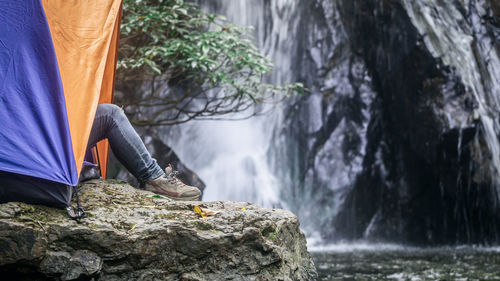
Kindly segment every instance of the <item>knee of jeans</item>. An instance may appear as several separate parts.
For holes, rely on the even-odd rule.
[[[119,120],[125,118],[126,118],[125,114],[122,108],[114,104],[101,104],[99,105],[98,106],[98,110],[102,110],[107,115],[111,117],[115,120]]]

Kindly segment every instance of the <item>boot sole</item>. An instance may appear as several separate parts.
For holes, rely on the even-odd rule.
[[[153,192],[153,193],[161,195],[173,200],[178,201],[199,201],[199,199],[200,195],[196,196],[186,197],[174,197],[165,193],[160,192],[156,192],[148,189],[147,188],[144,190],[148,191]]]
[[[201,196],[184,197],[177,197],[165,196],[175,201],[199,201],[199,197]]]
[[[158,193],[154,192],[153,193],[161,195],[166,197],[175,201],[199,201],[199,199],[200,195],[196,196],[186,197],[173,197],[173,196],[162,193]]]

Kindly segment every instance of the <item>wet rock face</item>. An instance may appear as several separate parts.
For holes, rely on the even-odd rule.
[[[165,199],[151,197],[151,193],[135,189],[130,186],[109,181],[91,181],[82,185],[81,200],[89,215],[79,223],[68,219],[64,211],[19,203],[0,204],[0,274],[19,280],[316,280],[316,270],[306,247],[305,236],[300,232],[298,218],[288,211],[274,209],[269,211],[247,203],[222,202],[198,203],[203,207],[220,213],[202,219],[193,209],[196,202],[175,202]]]
[[[485,84],[483,92],[479,91],[473,81],[464,70],[477,71],[476,75],[489,78],[488,70],[481,71],[461,66],[460,58],[437,57],[440,49],[453,51],[444,36],[451,36],[440,30],[448,27],[464,37],[479,38],[492,35],[491,31],[482,32],[482,28],[473,22],[474,17],[484,17],[488,15],[488,4],[483,1],[473,1],[456,9],[463,11],[463,27],[446,20],[459,14],[450,15],[446,12],[456,7],[426,0],[422,5],[413,2],[388,0],[384,1],[341,1],[340,8],[352,49],[357,51],[366,64],[377,93],[377,103],[372,109],[373,114],[369,130],[367,152],[363,165],[363,171],[356,180],[335,223],[335,229],[339,230],[341,236],[424,244],[498,241],[498,201],[495,166],[489,159],[499,157],[494,154],[494,146],[488,145],[488,132],[484,120],[491,117],[478,116],[478,99],[494,94],[494,85]],[[479,65],[488,58],[481,52],[480,39],[472,39],[472,50],[477,50],[474,56]],[[434,12],[427,16],[436,18],[436,26],[427,21],[425,25],[418,22],[427,8]],[[375,158],[378,152],[381,156],[381,164],[371,160]],[[488,102],[483,107],[493,106],[495,102]],[[481,5],[485,10],[477,9]]]
[[[312,91],[311,95],[294,101],[285,109],[283,125],[275,136],[271,152],[276,160],[276,173],[282,181],[282,198],[305,223],[303,228],[310,233],[318,233],[325,240],[332,241],[360,239],[418,244],[481,243],[498,242],[500,222],[499,197],[499,115],[500,27],[497,1],[483,0],[457,1],[363,0],[305,1],[297,17],[302,19],[297,35],[300,39],[293,55],[299,62],[293,72],[297,79],[305,81]]]

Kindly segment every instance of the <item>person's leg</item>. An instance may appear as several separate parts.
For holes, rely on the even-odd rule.
[[[121,108],[112,104],[102,104],[98,106],[88,144],[88,148],[92,147],[99,141],[106,138],[108,139],[113,152],[118,159],[140,182],[144,184],[145,189],[160,194],[164,195],[176,200],[197,200],[201,194],[200,190],[196,187],[187,185],[183,183],[176,177],[176,173],[170,167],[166,169],[166,173],[164,173],[157,163],[155,159],[153,159]]]
[[[154,179],[161,177],[164,173],[155,160],[147,150],[141,139],[132,126],[121,108],[113,104],[100,104],[97,109],[88,144],[88,148],[92,147],[99,141],[108,138],[111,149],[120,162],[142,183],[147,183]]]

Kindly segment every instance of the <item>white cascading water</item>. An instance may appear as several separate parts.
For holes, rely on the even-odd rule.
[[[203,201],[222,200],[249,201],[264,207],[273,207],[282,206],[279,195],[279,183],[268,167],[267,155],[273,128],[280,116],[279,109],[270,114],[242,121],[195,121],[171,128],[164,141],[170,145],[188,167],[195,171],[206,184]],[[274,22],[271,32],[272,36],[265,37],[264,1],[230,0],[232,1],[214,1],[199,4],[203,9],[210,12],[211,7],[218,7],[217,11],[212,12],[226,16],[230,22],[243,26],[253,26],[255,30],[255,42],[261,51],[275,61],[275,69],[270,80],[276,83],[288,80],[288,74],[291,64],[291,58],[287,55],[289,46],[293,46],[293,37],[288,33],[293,23],[293,14],[296,1],[292,0],[271,1],[271,11]],[[237,118],[237,115],[229,117]]]

